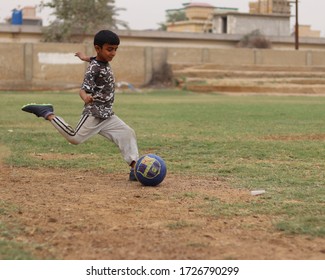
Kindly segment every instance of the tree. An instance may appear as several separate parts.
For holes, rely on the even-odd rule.
[[[188,19],[187,18],[184,9],[179,9],[181,10],[171,10],[167,11],[166,20],[169,23],[180,21],[184,21]]]
[[[167,25],[168,23],[172,23],[180,21],[184,21],[188,19],[187,18],[184,9],[179,9],[175,10],[168,10],[166,14],[166,22],[164,23],[159,23],[159,30],[164,31],[168,30],[167,29]]]
[[[118,12],[126,9],[121,8],[114,8],[115,0],[52,0],[49,2],[42,1],[41,8],[48,7],[53,9],[53,15],[55,16],[55,20],[45,27],[43,33],[45,42],[69,42],[82,41],[85,35],[85,34],[92,33],[101,28],[109,28],[116,29],[120,26],[128,28],[127,23],[117,19]],[[79,40],[78,37],[73,35],[79,35]]]

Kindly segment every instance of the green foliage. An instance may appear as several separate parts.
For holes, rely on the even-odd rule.
[[[163,30],[163,31],[167,30],[167,25],[165,24],[168,23],[172,23],[180,21],[186,21],[187,19],[184,9],[180,9],[176,10],[168,10],[166,14],[166,22],[167,23],[161,23],[159,24],[160,26],[159,30]]]
[[[166,22],[170,23],[175,22],[188,20],[187,19],[184,8],[179,10],[171,10],[167,11],[166,18]]]
[[[77,42],[82,40],[84,35],[88,33],[93,33],[100,28],[118,28],[118,26],[128,27],[126,23],[117,19],[118,12],[125,9],[119,8],[114,8],[115,0],[52,0],[49,2],[42,2],[41,7],[48,7],[53,9],[53,15],[55,16],[55,20],[51,22],[49,26],[45,27],[43,32],[45,42]]]

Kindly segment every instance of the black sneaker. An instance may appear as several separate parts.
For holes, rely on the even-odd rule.
[[[22,109],[23,111],[35,114],[38,117],[42,117],[46,119],[49,115],[53,114],[54,110],[52,105],[50,104],[39,104],[31,103],[33,104],[28,104],[23,106]]]
[[[131,168],[130,171],[129,177],[129,181],[137,181],[137,179],[135,175],[134,168]]]

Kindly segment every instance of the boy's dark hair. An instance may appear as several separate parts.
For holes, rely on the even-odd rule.
[[[106,43],[112,45],[118,45],[120,44],[120,40],[117,34],[109,30],[101,30],[95,35],[94,40],[94,45],[99,45],[97,46],[101,47]]]

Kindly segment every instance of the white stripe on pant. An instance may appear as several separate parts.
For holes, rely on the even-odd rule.
[[[136,136],[134,130],[126,124],[119,118],[115,115],[114,115],[107,119],[102,119],[96,118],[90,115],[82,115],[80,120],[78,124],[75,129],[70,126],[59,116],[55,116],[51,121],[52,125],[71,143],[77,145],[82,143],[91,137],[97,134],[101,135],[109,140],[113,142],[118,146],[123,157],[126,162],[130,165],[132,161],[136,161],[139,157]]]

